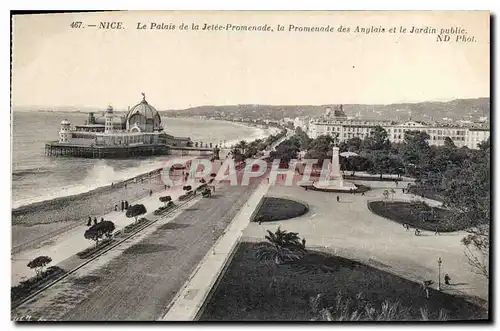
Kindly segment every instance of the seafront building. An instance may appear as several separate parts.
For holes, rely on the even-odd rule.
[[[159,155],[170,154],[172,149],[180,149],[187,150],[191,149],[193,144],[190,138],[184,137],[175,137],[165,132],[158,111],[146,101],[144,93],[142,101],[127,110],[126,116],[121,116],[115,113],[113,107],[109,106],[102,116],[96,118],[93,112],[89,113],[87,121],[83,124],[73,126],[67,119],[61,122],[58,141],[47,143],[45,149],[47,155],[57,155],[99,158],[104,157],[122,157],[146,155]]]
[[[325,113],[321,118],[315,118],[310,120],[307,126],[307,132],[310,138],[316,138],[321,135],[338,135],[339,141],[344,141],[356,137],[363,138],[369,135],[373,128],[377,126],[381,126],[387,131],[388,137],[391,142],[400,143],[404,141],[405,133],[409,131],[422,131],[427,133],[430,137],[428,141],[430,145],[443,145],[446,137],[449,137],[457,147],[466,147],[477,150],[479,143],[486,141],[490,135],[489,125],[474,123],[466,125],[433,124],[429,124],[417,121],[408,121],[400,123],[394,121],[388,120],[349,119],[344,113],[342,104],[333,110],[327,107]]]

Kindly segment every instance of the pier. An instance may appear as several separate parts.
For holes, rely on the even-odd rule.
[[[45,144],[45,155],[52,157],[70,157],[93,158],[124,158],[144,156],[172,155],[209,155],[213,154],[212,149],[206,148],[180,147],[163,144],[144,144],[120,146],[110,146],[88,145],[53,142],[49,142]]]

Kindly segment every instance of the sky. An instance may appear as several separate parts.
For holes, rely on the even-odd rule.
[[[142,100],[141,92],[146,93],[147,100],[158,109],[180,109],[203,105],[262,104],[286,105],[356,104],[382,104],[466,98],[489,97],[490,77],[489,12],[481,12],[276,12],[143,12],[25,15],[15,16],[13,23],[12,77],[12,102],[14,106],[75,107],[106,107],[109,103],[118,109],[125,109]],[[430,26],[437,29],[462,27],[477,40],[472,43],[455,42],[456,35],[451,35],[452,42],[444,43],[436,42],[436,34],[288,32],[289,25],[303,26],[364,27],[406,28]],[[199,24],[269,25],[275,29],[278,23],[286,28],[283,32],[243,32],[137,29],[140,24]],[[89,27],[77,29],[69,27],[75,21],[97,25],[102,21],[122,21],[124,30],[106,30]]]

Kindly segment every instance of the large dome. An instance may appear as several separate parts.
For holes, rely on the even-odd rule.
[[[141,131],[149,132],[156,131],[161,129],[161,119],[159,114],[157,110],[147,102],[145,98],[144,92],[142,101],[131,108],[128,112],[126,117],[127,123],[129,129],[137,124],[138,127],[140,127]]]

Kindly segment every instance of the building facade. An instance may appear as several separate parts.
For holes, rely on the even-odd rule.
[[[72,128],[70,122],[66,120],[62,121],[59,136],[59,143],[96,146],[117,147],[144,145],[158,145],[187,146],[192,143],[189,138],[181,137],[175,137],[166,133],[163,128],[160,115],[156,109],[146,101],[144,93],[143,98],[141,102],[130,108],[125,116],[120,116],[115,113],[113,107],[109,106],[101,117],[96,118],[93,113],[89,113],[88,120],[82,125],[77,125]]]
[[[420,122],[410,121],[399,123],[391,121],[347,119],[341,108],[333,112],[328,109],[323,117],[310,120],[307,131],[310,138],[316,138],[321,135],[337,135],[339,141],[344,141],[356,137],[363,139],[368,136],[374,127],[379,126],[383,127],[386,131],[391,142],[400,143],[404,141],[405,133],[409,131],[417,131],[426,132],[430,137],[428,141],[430,145],[443,145],[446,137],[449,137],[457,147],[467,147],[473,149],[477,149],[479,144],[487,140],[490,136],[489,127],[484,125],[480,126],[469,125],[467,126],[456,126],[440,124],[434,124],[432,125]]]

